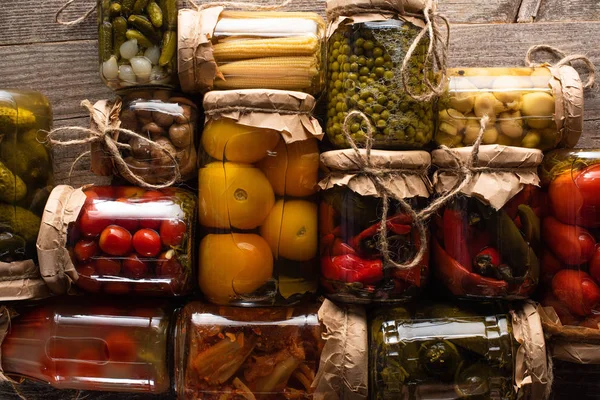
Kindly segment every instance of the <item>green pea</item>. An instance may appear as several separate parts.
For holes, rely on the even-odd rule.
[[[370,107],[365,107],[364,112],[364,113],[368,115],[372,115],[373,113],[373,109]]]
[[[372,50],[374,47],[374,42],[370,40],[366,40],[363,45],[363,49],[368,50]]]
[[[377,57],[375,60],[375,65],[376,67],[380,67],[384,65],[384,59],[381,57]]]
[[[388,119],[389,121],[390,116],[390,112],[387,110],[383,110],[380,115],[382,119],[387,121]]]
[[[380,67],[376,67],[378,68],[375,68],[375,73],[377,76],[378,77],[383,77],[385,71],[384,68]]]
[[[383,95],[381,95],[377,98],[377,102],[381,105],[382,105],[386,104],[388,100],[387,96]]]
[[[357,58],[357,62],[361,67],[366,65],[367,61],[366,57],[362,56],[360,56]]]
[[[352,63],[356,63],[358,59],[358,56],[357,56],[353,54],[349,57],[349,61]]]
[[[338,80],[336,81],[335,81],[334,85],[335,89],[339,89],[338,90],[342,88],[342,82]]]
[[[388,54],[384,54],[384,56],[383,56],[385,61],[391,61],[392,59],[390,55]]]
[[[393,69],[393,63],[390,61],[388,61],[383,64],[383,67],[389,70]]]
[[[345,72],[350,72],[351,69],[350,64],[351,63],[344,63],[342,66],[342,70]]]
[[[357,81],[358,79],[358,74],[354,73],[349,73],[348,75],[348,79],[353,81]]]
[[[365,42],[366,41],[362,38],[358,38],[355,42],[355,46],[359,47],[363,47],[363,46]]]
[[[357,106],[360,110],[364,110],[367,103],[363,100],[362,99],[357,102]]]
[[[337,50],[335,50],[331,52],[330,59],[337,59],[339,56],[339,51]]]
[[[360,76],[359,78],[359,82],[364,83],[366,83],[368,79],[366,76]]]
[[[346,55],[339,55],[337,58],[337,62],[341,64],[343,64],[347,62],[348,60],[348,56]]]
[[[330,93],[332,97],[336,97],[339,92],[337,89],[332,89]]]
[[[355,55],[360,56],[364,54],[364,49],[362,48],[356,48],[354,52]]]
[[[339,63],[337,62],[333,62],[330,67],[330,70],[335,71],[333,72],[338,71],[339,71]]]
[[[366,64],[366,66],[370,69],[374,67],[375,63],[373,59],[372,58],[368,58]]]
[[[385,120],[381,119],[378,119],[376,123],[377,128],[382,129],[386,127],[387,126],[387,122]]]
[[[360,125],[357,123],[353,123],[350,128],[351,132],[355,133],[359,131],[360,129]]]
[[[354,62],[353,61],[350,65],[350,70],[353,72],[357,72],[359,71],[359,67],[358,63]]]
[[[379,104],[375,104],[374,106],[373,104],[373,108],[376,113],[382,113],[384,109],[384,107],[383,106]]]
[[[373,50],[373,56],[376,57],[382,57],[384,52],[383,53],[383,49],[380,47],[375,47]]]
[[[339,49],[341,45],[339,41],[335,41],[333,44],[333,48],[335,49]]]
[[[334,81],[338,79],[339,77],[339,73],[337,72],[333,72],[331,76],[331,80],[335,80]]]
[[[394,73],[391,71],[385,71],[383,77],[385,79],[389,81],[394,79]]]
[[[371,116],[374,121],[376,121],[380,119],[380,114],[374,112]]]

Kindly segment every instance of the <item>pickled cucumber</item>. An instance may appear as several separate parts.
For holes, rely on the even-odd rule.
[[[50,157],[47,150],[43,144],[38,141],[38,130],[32,129],[26,132],[16,140],[4,141],[0,147],[0,161],[4,162],[6,166],[28,184],[33,183],[46,183],[50,175],[51,169],[51,164]]]
[[[0,106],[0,134],[12,133],[16,129],[27,129],[32,127],[35,125],[36,121],[35,115],[30,111],[21,107],[15,108],[11,106]]]
[[[40,217],[21,207],[0,203],[0,229],[7,231],[22,237],[29,243],[36,241],[41,221]]]
[[[24,198],[27,192],[26,186],[22,179],[11,172],[7,166],[0,161],[0,201],[12,204]]]

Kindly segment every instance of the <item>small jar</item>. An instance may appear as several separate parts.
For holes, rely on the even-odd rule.
[[[311,385],[315,377],[324,343],[321,337],[321,327],[314,307],[301,309],[281,308],[259,308],[251,309],[210,306],[195,301],[186,305],[178,317],[174,345],[176,391],[178,398],[198,398],[209,400],[239,396],[246,398],[286,398],[293,394],[294,398],[312,398]]]
[[[327,57],[328,77],[327,99],[328,103],[326,132],[331,143],[338,148],[350,148],[343,132],[345,119],[349,111],[359,110],[366,114],[375,130],[373,148],[386,149],[419,149],[425,147],[432,139],[434,132],[433,101],[417,102],[404,91],[401,71],[405,54],[421,30],[421,20],[416,17],[405,17],[399,10],[416,13],[423,12],[422,7],[409,5],[403,0],[388,1],[356,0],[350,5],[345,1],[327,0],[327,10],[330,20]],[[424,80],[423,68],[429,41],[425,37],[418,45],[407,65],[410,77],[407,83],[415,94],[421,94],[428,90]],[[365,143],[368,131],[367,126],[358,119],[349,124],[348,129],[353,140],[358,143]]]
[[[318,142],[323,134],[317,120],[310,116],[316,102],[313,97],[304,93],[266,90],[241,90],[237,91],[215,91],[205,94],[204,107],[207,116],[201,141],[202,159],[199,175],[199,221],[205,234],[200,244],[199,285],[207,300],[219,304],[256,305],[291,304],[316,291],[318,266],[317,209],[316,197],[319,162]]]
[[[53,184],[53,165],[49,150],[43,143],[52,123],[52,113],[50,105],[45,96],[38,92],[14,90],[0,90],[0,285],[0,300],[4,301],[45,297],[48,293],[37,269],[37,256],[35,244],[40,226],[42,213]]]
[[[416,266],[409,269],[401,269],[389,264],[382,254],[382,248],[379,242],[383,204],[382,194],[371,178],[361,172],[359,158],[366,158],[366,151],[361,149],[359,157],[353,150],[335,150],[320,155],[325,175],[320,183],[321,195],[320,216],[321,285],[329,298],[339,301],[352,303],[389,302],[406,301],[417,295],[427,282],[429,269],[427,248]],[[428,153],[422,151],[400,152],[373,150],[370,157],[372,168],[385,170],[384,175],[379,177],[382,184],[393,194],[403,199],[415,210],[423,208],[431,192],[431,186],[426,174],[431,159]],[[410,216],[405,213],[396,199],[390,198],[386,219],[387,241],[391,261],[399,264],[408,262],[417,256],[423,239],[420,235]]]
[[[544,337],[539,316],[533,303],[526,303],[519,309],[509,313],[488,303],[476,309],[472,303],[469,307],[444,304],[420,305],[413,311],[403,308],[382,309],[375,312],[370,321],[369,348],[370,391],[372,399],[455,399],[472,398],[491,399],[544,398],[549,378]]]
[[[220,90],[243,89],[272,89],[301,91],[315,95],[321,92],[324,86],[325,32],[325,22],[318,14],[307,12],[277,12],[237,11],[225,10],[221,7],[210,7],[199,11],[190,9],[182,10],[179,16],[179,77],[183,91],[188,93],[203,92],[214,89]]]
[[[572,67],[564,65],[559,67],[544,66],[521,68],[457,68],[449,70],[448,85],[445,95],[440,98],[437,128],[435,139],[437,144],[452,147],[470,146],[475,142],[480,131],[480,120],[486,114],[490,119],[482,139],[482,143],[541,149],[545,151],[558,147],[571,147],[575,146],[581,134],[583,122],[583,88],[578,74]]]
[[[454,296],[505,299],[521,299],[529,297],[536,288],[539,277],[541,240],[540,221],[543,206],[537,169],[543,158],[540,150],[492,145],[479,147],[478,161],[473,167],[486,169],[478,170],[460,192],[443,207],[434,218],[435,235],[432,239],[432,254],[437,278]],[[467,179],[456,167],[456,158],[465,164],[471,155],[472,147],[452,150],[451,155],[445,150],[435,150],[432,154],[432,163],[439,168],[434,183],[435,192],[442,197],[454,189],[462,179]]]
[[[193,281],[192,276],[196,196],[181,189],[148,190],[136,187],[90,187],[83,190],[61,185],[54,189],[46,206],[43,219],[45,223],[37,244],[42,275],[52,290],[58,294],[67,292],[72,283],[86,292],[122,295],[162,295],[173,296],[185,294],[190,288]]]
[[[151,304],[129,303],[127,307],[118,304],[85,300],[85,304],[74,302],[51,302],[42,306],[31,307],[19,311],[19,315],[11,319],[8,332],[2,343],[2,368],[7,375],[31,378],[47,383],[58,389],[68,389],[156,394],[166,392],[170,386],[167,355],[169,319],[172,311],[162,306]]]
[[[545,158],[542,170],[542,177],[547,199],[547,214],[542,221],[542,236],[544,247],[541,266],[543,287],[542,305],[551,308],[563,326],[562,331],[585,337],[593,335],[600,339],[600,332],[598,328],[600,320],[600,251],[596,251],[596,244],[600,237],[597,230],[600,226],[600,200],[597,187],[600,174],[600,149],[587,149],[585,150],[557,150],[548,154]]]
[[[134,86],[164,86],[173,87],[177,85],[177,23],[178,13],[177,0],[148,1],[144,0],[98,0],[98,39],[100,70],[100,76],[110,89],[117,90]]]

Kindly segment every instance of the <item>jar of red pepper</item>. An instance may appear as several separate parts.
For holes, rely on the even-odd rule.
[[[54,189],[44,211],[42,226],[37,245],[42,276],[53,292],[60,294],[67,292],[73,282],[82,290],[95,293],[102,292],[114,294],[181,295],[190,290],[192,274],[194,239],[194,226],[196,211],[196,196],[184,190],[173,188],[152,190],[136,187],[111,187],[105,186],[76,189],[62,184]]]
[[[416,266],[406,269],[396,267],[391,263],[402,264],[417,257],[422,239],[414,226],[412,218],[401,207],[398,199],[404,201],[413,209],[423,208],[430,194],[431,188],[426,172],[430,164],[430,157],[427,152],[417,151],[398,152],[378,150],[371,150],[369,171],[376,170],[377,177],[365,172],[364,168],[367,151],[350,149],[326,152],[321,155],[321,162],[326,176],[319,184],[322,191],[320,209],[321,283],[328,296],[339,301],[355,303],[390,302],[407,300],[415,296],[426,283],[428,275],[428,255],[426,251]],[[388,210],[385,223],[385,238],[390,261],[386,261],[383,252],[381,238],[383,208]]]
[[[444,195],[456,188],[464,179],[468,179],[461,189],[434,218],[435,235],[432,239],[432,254],[435,264],[435,274],[441,283],[455,296],[506,299],[521,299],[529,297],[537,286],[539,274],[540,234],[540,217],[543,204],[539,184],[537,169],[542,159],[541,150],[494,145],[480,147],[470,176],[464,174],[457,166],[457,162],[467,165],[473,153],[473,147],[450,150],[435,150],[432,154],[432,163],[439,168],[434,178],[434,190],[439,195]]]

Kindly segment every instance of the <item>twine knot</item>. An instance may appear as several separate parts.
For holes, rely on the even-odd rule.
[[[532,56],[539,51],[545,51],[561,59],[556,63],[551,66],[558,67],[564,65],[568,65],[572,66],[572,62],[577,61],[581,61],[587,66],[588,78],[582,88],[587,89],[593,87],[595,80],[595,66],[587,56],[582,54],[578,54],[568,55],[558,48],[548,45],[534,45],[528,49],[525,59],[525,65],[532,67],[536,67],[544,65],[544,63],[534,63],[532,60]]]

